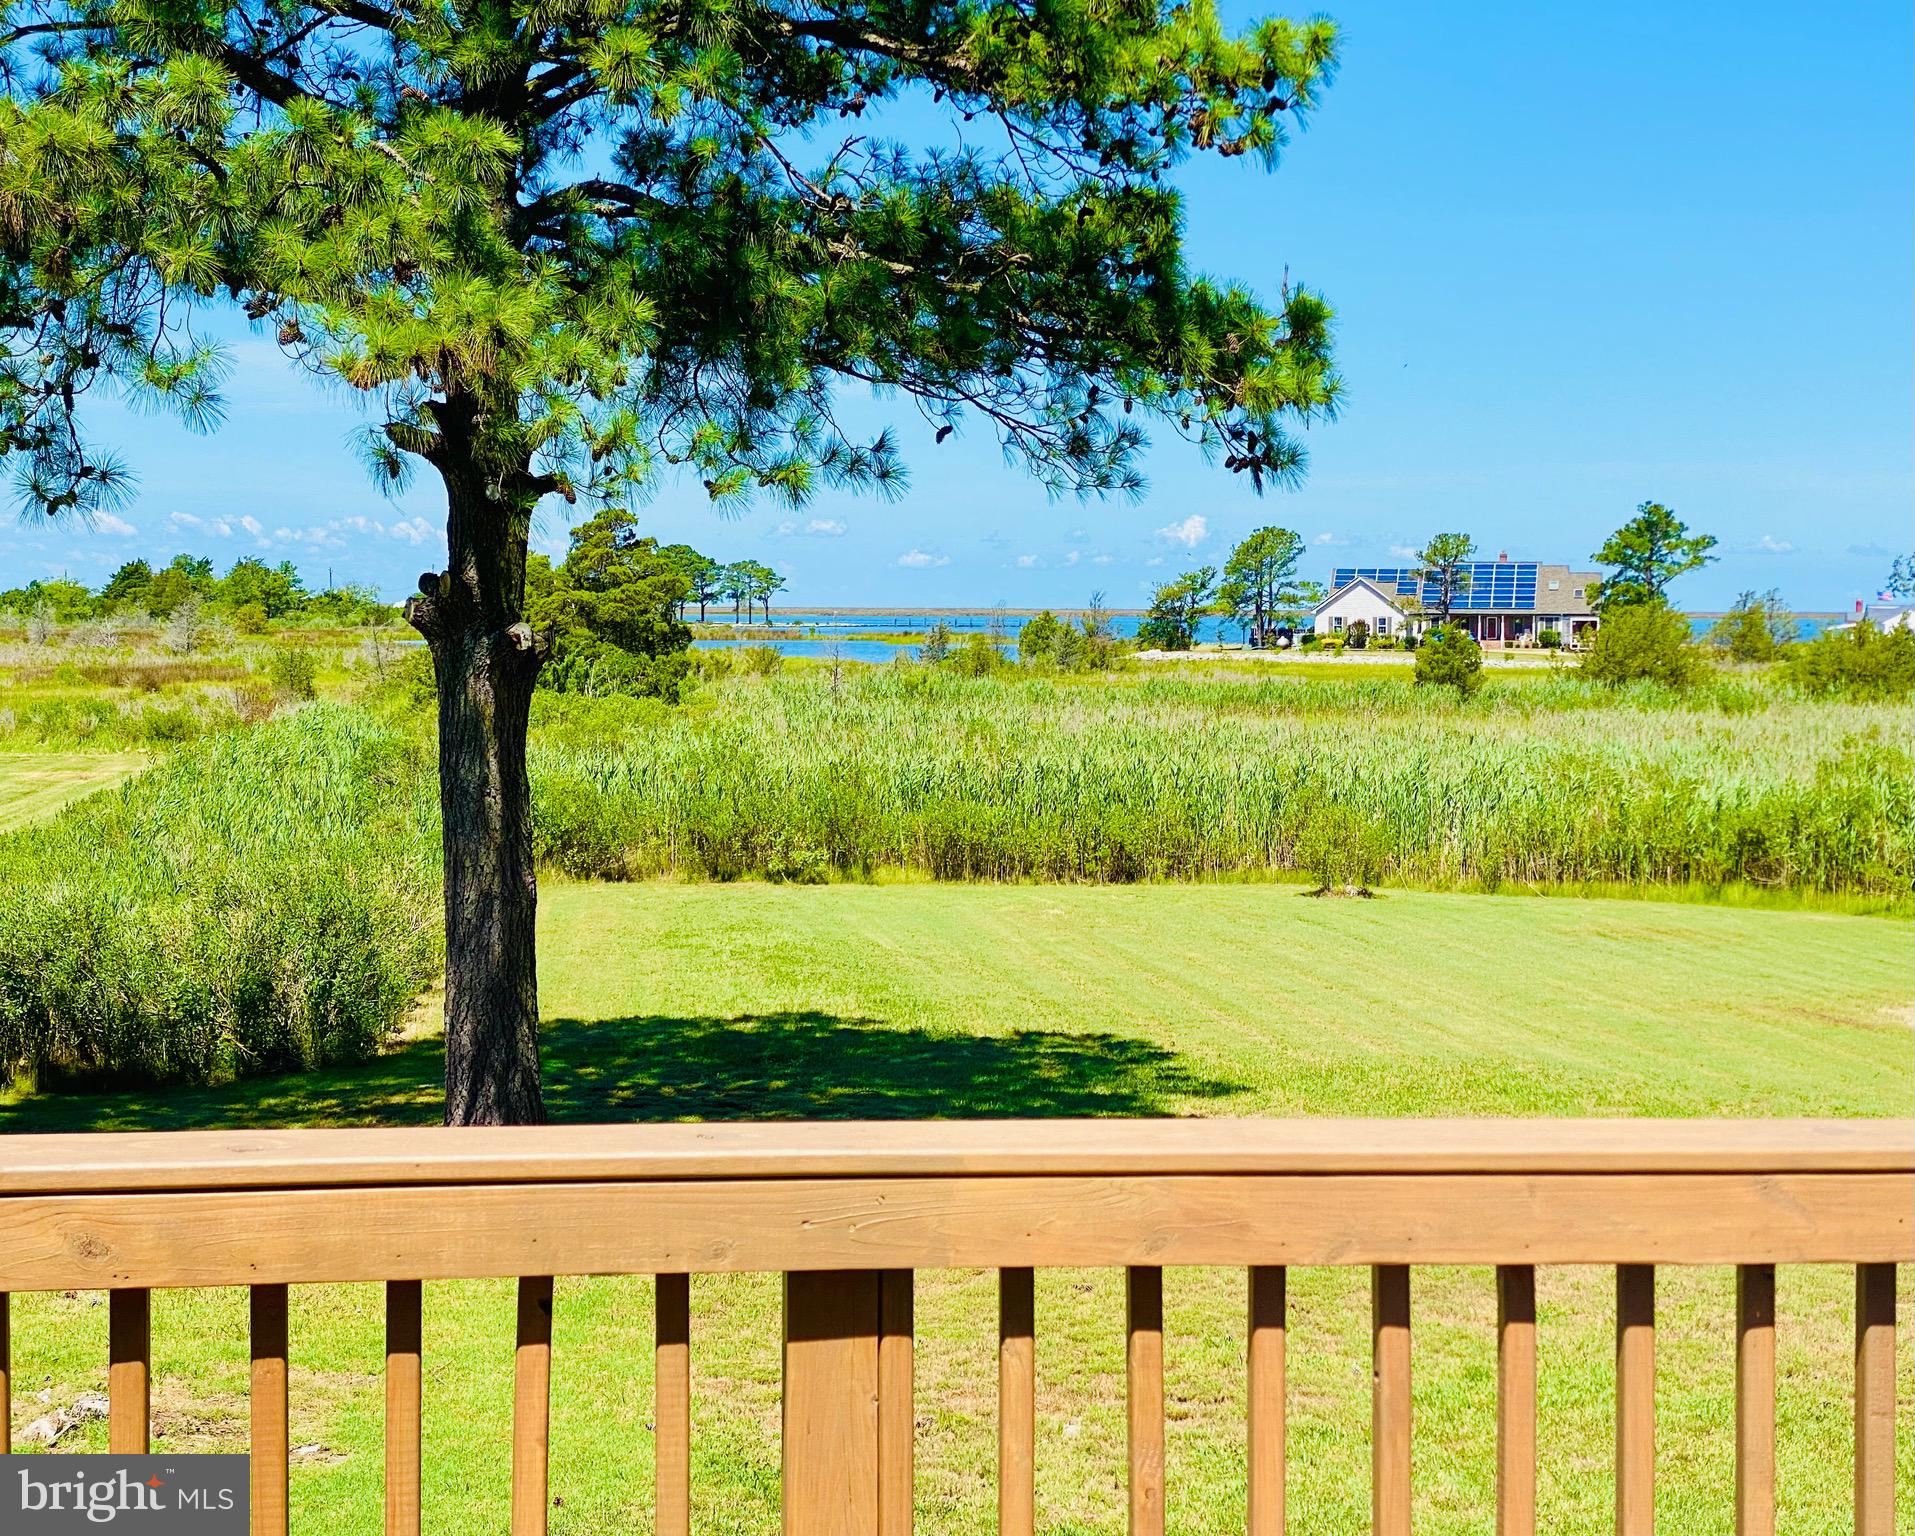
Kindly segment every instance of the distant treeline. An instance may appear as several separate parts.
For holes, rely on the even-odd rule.
[[[400,611],[367,585],[345,584],[310,592],[290,560],[271,565],[251,555],[237,559],[223,576],[216,574],[212,559],[181,554],[157,570],[142,558],[125,562],[96,590],[66,576],[0,591],[0,621],[13,628],[23,623],[69,625],[114,618],[167,620],[192,605],[230,618],[240,630],[295,623],[347,626],[369,626],[397,621]]]

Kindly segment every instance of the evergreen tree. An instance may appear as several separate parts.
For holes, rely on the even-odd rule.
[[[1294,426],[1336,406],[1327,305],[1287,282],[1277,305],[1186,268],[1174,168],[1194,152],[1274,161],[1289,126],[1316,107],[1336,61],[1332,24],[1273,19],[1226,31],[1213,0],[1098,0],[1039,8],[1004,0],[777,0],[686,6],[655,0],[479,0],[453,7],[398,0],[0,0],[0,451],[15,460],[30,508],[46,515],[101,509],[128,492],[127,470],[82,434],[75,407],[114,389],[214,426],[222,359],[198,321],[209,305],[236,305],[304,370],[361,393],[369,415],[361,449],[376,475],[397,486],[424,464],[444,489],[448,556],[406,606],[435,664],[446,880],[446,1116],[455,1123],[541,1119],[527,732],[532,686],[553,642],[525,617],[528,532],[542,498],[622,506],[669,470],[685,470],[722,506],[761,492],[797,505],[823,484],[897,492],[904,472],[889,431],[861,441],[837,430],[840,387],[909,395],[947,432],[969,411],[1051,490],[1133,492],[1148,419],[1181,432],[1260,485],[1300,473]],[[907,95],[926,144],[900,144],[862,120]]]
[[[1235,548],[1224,566],[1218,600],[1225,610],[1233,615],[1246,637],[1262,643],[1278,622],[1321,600],[1322,590],[1319,584],[1298,579],[1297,570],[1305,547],[1301,536],[1289,529],[1266,527],[1255,530]]]
[[[1666,588],[1674,578],[1712,562],[1716,557],[1709,553],[1718,542],[1712,535],[1692,534],[1672,510],[1654,501],[1639,504],[1636,517],[1615,532],[1591,558],[1614,571],[1599,584],[1594,605],[1604,613],[1614,608],[1666,603]]]
[[[1434,536],[1417,556],[1419,588],[1434,585],[1435,591],[1434,602],[1425,603],[1418,597],[1415,604],[1420,611],[1426,609],[1438,625],[1448,625],[1454,608],[1470,589],[1470,573],[1468,566],[1477,551],[1473,539],[1465,533],[1447,533]]]

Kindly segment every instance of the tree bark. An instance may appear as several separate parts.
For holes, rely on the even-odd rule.
[[[439,466],[448,488],[448,570],[420,577],[421,595],[407,603],[407,618],[426,639],[434,661],[437,689],[446,938],[445,1028],[446,1124],[453,1125],[543,1123],[535,950],[536,890],[526,749],[533,684],[550,644],[524,621],[522,605],[530,506],[504,502],[475,469],[451,463],[456,438]]]

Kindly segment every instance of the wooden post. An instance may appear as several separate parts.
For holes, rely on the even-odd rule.
[[[1251,1266],[1248,1272],[1247,1364],[1247,1438],[1248,1480],[1247,1525],[1249,1536],[1283,1536],[1285,1526],[1286,1434],[1286,1269],[1281,1266]]]
[[[145,1289],[116,1289],[109,1292],[109,1450],[119,1454],[143,1454],[149,1452],[150,1384],[150,1292]]]
[[[1627,1263],[1617,1266],[1616,1362],[1617,1366],[1617,1427],[1615,1528],[1618,1536],[1652,1536],[1654,1525],[1655,1420],[1654,1267]]]
[[[418,1536],[421,1524],[422,1309],[422,1283],[416,1280],[387,1282],[385,1402],[385,1536]]]
[[[1410,1273],[1407,1265],[1377,1265],[1372,1267],[1373,1335],[1373,1536],[1411,1536],[1411,1402]]]
[[[880,1474],[879,1349],[882,1332],[882,1274],[881,1270],[790,1272],[785,1277],[783,1391],[783,1529],[787,1536],[879,1536]]]
[[[251,1536],[284,1536],[288,1528],[288,1288],[283,1285],[263,1285],[250,1288],[250,1528]]]
[[[1736,1476],[1736,1536],[1775,1536],[1775,1339],[1774,1328],[1775,1266],[1767,1264],[1739,1266],[1737,1271]]]
[[[1034,1271],[1029,1267],[1002,1269],[999,1278],[999,1430],[998,1529],[1001,1536],[1034,1536],[1034,1406],[1035,1382],[1034,1325]]]
[[[549,1489],[549,1422],[553,1279],[544,1276],[520,1278],[518,1293],[512,1457],[511,1536],[546,1536]]]
[[[915,1467],[914,1322],[914,1271],[892,1268],[881,1273],[878,1371],[879,1453],[879,1536],[912,1536],[914,1523]]]
[[[1536,1445],[1537,1399],[1535,1273],[1532,1265],[1509,1265],[1497,1269],[1498,1333],[1497,1478],[1496,1536],[1534,1536],[1536,1525]]]
[[[690,1536],[690,1276],[681,1272],[656,1275],[655,1308],[655,1536]]]
[[[1895,1492],[1895,1266],[1889,1262],[1857,1265],[1855,1337],[1855,1529],[1858,1536],[1893,1536]]]
[[[10,1301],[8,1293],[0,1292],[0,1456],[11,1453],[10,1322]]]
[[[1130,1536],[1164,1536],[1165,1519],[1164,1365],[1162,1268],[1135,1265],[1127,1273],[1127,1394]]]

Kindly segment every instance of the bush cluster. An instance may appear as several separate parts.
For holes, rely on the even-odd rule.
[[[227,733],[183,749],[152,770],[0,841],[0,1067],[58,1076],[104,1074],[145,1083],[214,1081],[361,1059],[384,1043],[441,962],[434,794],[423,752],[415,739],[380,726],[362,712],[319,706],[249,731]]]

